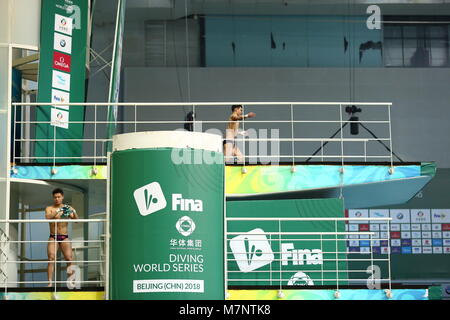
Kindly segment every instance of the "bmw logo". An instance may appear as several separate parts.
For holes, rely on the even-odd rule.
[[[66,45],[66,41],[65,40],[61,40],[60,43],[61,47],[65,47]]]
[[[362,213],[358,211],[358,212],[355,213],[356,218],[357,217],[361,217],[362,215]]]
[[[399,219],[400,220],[404,218],[404,215],[402,213],[398,213],[396,216],[398,220]]]

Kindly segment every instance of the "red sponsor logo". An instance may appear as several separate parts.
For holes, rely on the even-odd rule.
[[[391,233],[391,238],[394,239],[400,239],[401,237],[401,232],[391,232],[390,235]]]
[[[360,224],[359,227],[359,231],[365,231],[363,232],[368,231],[369,231],[369,225],[367,224]]]
[[[53,67],[58,70],[66,72],[70,72],[71,66],[71,59],[70,55],[54,51],[53,62]]]
[[[445,231],[450,231],[450,224],[442,224],[442,230]]]

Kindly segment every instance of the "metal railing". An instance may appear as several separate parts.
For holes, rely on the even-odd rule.
[[[182,103],[72,103],[62,104],[40,103],[13,103],[12,106],[15,123],[12,134],[14,138],[12,163],[48,162],[54,165],[58,162],[107,163],[107,146],[111,140],[107,133],[110,125],[117,125],[116,133],[162,130],[182,130],[185,124],[192,124],[193,130],[220,134],[225,138],[224,134],[230,112],[229,106],[236,104],[242,105],[244,114],[248,111],[257,111],[257,118],[240,120],[242,130],[247,132],[247,136],[239,135],[234,140],[244,156],[237,161],[243,164],[257,162],[270,163],[308,161],[312,159],[317,162],[337,161],[343,163],[349,161],[384,161],[393,164],[391,124],[391,103],[335,102],[216,102]],[[67,108],[85,108],[86,114],[84,120],[74,121],[69,119],[65,124],[70,127],[74,125],[84,125],[84,134],[74,138],[63,137],[64,128],[58,128],[55,119],[51,119],[51,108],[61,111],[63,106]],[[346,106],[353,105],[372,111],[371,120],[345,120]],[[343,132],[347,124],[360,126],[366,129],[365,125],[377,126],[380,137],[373,135],[372,129],[359,136],[351,136]],[[79,154],[65,154],[61,146],[68,143],[79,143]],[[108,118],[108,111],[112,107],[117,108],[120,120],[114,121]],[[36,155],[34,149],[37,144],[46,144],[47,152],[43,155]],[[49,126],[46,137],[37,137],[33,133],[40,127]],[[40,120],[30,117],[31,111],[42,110]],[[184,120],[186,115],[191,110],[195,115],[192,121]],[[383,151],[376,148],[381,144],[385,144]],[[335,135],[329,135],[336,130]],[[270,143],[270,155],[268,148]]]
[[[7,263],[6,263],[8,256],[7,247],[6,243],[10,240],[9,239],[5,232],[0,228],[0,284],[6,283],[5,282],[7,278]]]
[[[281,296],[283,289],[313,288],[317,287],[334,288],[338,298],[340,287],[356,285],[369,289],[388,289],[387,294],[391,294],[391,267],[390,234],[386,232],[386,237],[376,236],[374,232],[346,231],[345,225],[349,222],[368,221],[372,223],[386,224],[388,231],[391,218],[344,218],[332,217],[288,218],[272,218],[226,218],[227,230],[237,230],[232,232],[226,231],[225,289],[250,287],[270,288],[277,287]],[[349,243],[355,236],[361,241],[367,242],[366,250],[355,252],[350,251]],[[383,241],[384,252],[373,250]],[[321,229],[327,231],[316,231]]]
[[[53,288],[55,294],[62,288],[74,289],[86,285],[90,286],[105,287],[108,285],[108,279],[100,274],[97,280],[85,280],[81,279],[81,268],[87,273],[89,265],[99,265],[104,275],[105,265],[110,256],[107,251],[95,259],[87,259],[81,260],[77,259],[77,250],[88,250],[94,247],[105,248],[105,238],[97,240],[71,239],[67,240],[57,240],[57,236],[52,240],[13,240],[3,233],[0,233],[4,235],[0,239],[0,244],[1,252],[6,253],[2,256],[1,265],[1,273],[4,279],[0,279],[0,288],[4,288],[5,297],[7,297],[8,290],[19,286],[27,288],[36,286],[41,287],[45,287],[50,284]],[[66,261],[64,257],[60,260],[55,254],[55,260],[35,259],[30,259],[18,255],[16,259],[10,258],[11,254],[11,245],[26,245],[52,243],[59,247],[57,251],[62,253],[59,244],[63,242],[66,243],[71,243],[73,258],[71,261]],[[40,265],[44,264],[47,267],[50,263],[54,264],[53,274],[53,278],[49,284],[49,280],[28,280],[23,281],[19,280],[12,280],[16,276],[9,274],[8,268],[11,264],[16,266],[25,265]],[[10,225],[26,223],[54,223],[56,229],[58,223],[99,223],[106,224],[108,219],[59,219],[55,220],[39,219],[10,219],[8,220],[0,220],[0,223],[4,223]],[[58,268],[62,269],[63,264],[69,264],[73,265],[65,280],[62,279],[58,280],[58,276],[61,272]],[[39,271],[45,274],[45,278],[47,279],[47,270],[46,268]],[[79,246],[73,246],[73,244],[82,244]]]

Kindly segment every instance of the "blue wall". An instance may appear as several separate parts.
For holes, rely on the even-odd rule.
[[[369,41],[376,43],[382,41],[382,30],[371,30],[367,28],[366,23],[367,16],[213,16],[205,16],[205,54],[207,67],[346,67],[350,66],[361,67],[383,67],[383,62],[381,50],[368,49],[363,51],[362,58],[359,62],[359,55],[360,45]],[[348,42],[348,49],[344,51],[344,36]],[[235,49],[233,53],[233,42]]]

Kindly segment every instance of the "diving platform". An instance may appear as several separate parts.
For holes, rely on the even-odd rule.
[[[393,205],[405,203],[417,194],[429,183],[436,173],[436,164],[431,162],[417,163],[396,163],[392,165],[388,163],[372,163],[352,163],[341,165],[336,163],[263,165],[225,165],[226,201],[255,200],[339,198],[344,197],[346,209]],[[34,180],[40,180],[52,185],[63,183],[75,188],[82,188],[86,186],[86,180],[96,180],[100,183],[107,180],[107,165],[59,165],[55,166],[41,165],[17,165],[11,171],[11,184],[30,183]]]

